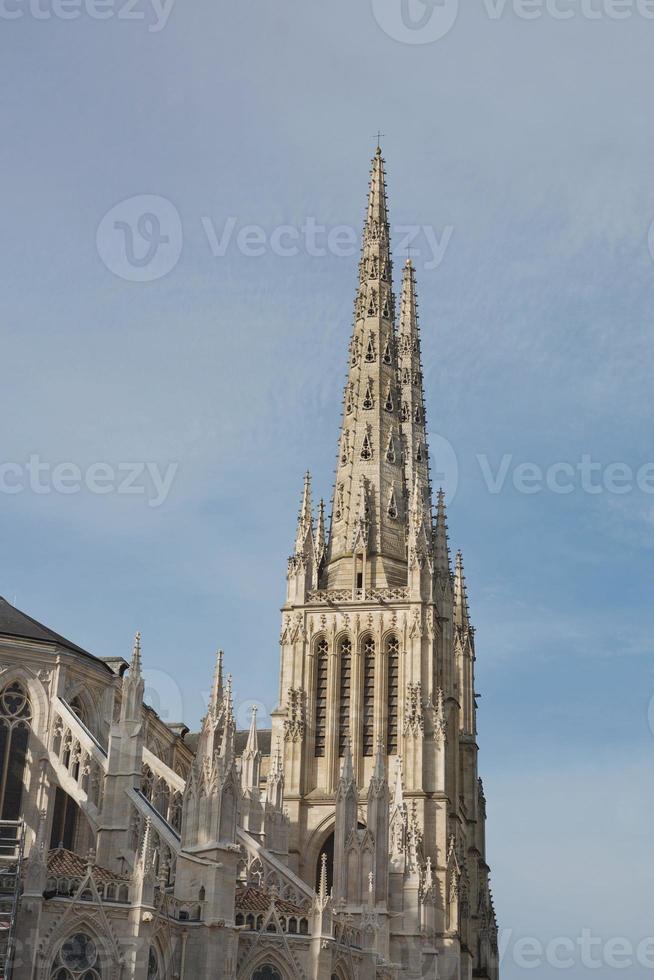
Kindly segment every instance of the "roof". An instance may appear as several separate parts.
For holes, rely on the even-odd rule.
[[[88,868],[88,861],[82,857],[64,848],[57,848],[49,851],[47,861],[48,872],[52,877],[85,878]],[[93,880],[98,884],[104,884],[108,882],[123,881],[129,880],[128,876],[118,874],[97,865],[93,865]]]
[[[256,887],[250,885],[241,887],[237,887],[235,895],[235,908],[239,911],[265,913],[270,907],[273,897],[271,893]],[[287,900],[274,896],[275,908],[279,914],[306,916],[307,910]]]
[[[272,733],[270,729],[257,729],[257,736],[259,750],[263,756],[269,756],[271,752]],[[245,730],[237,730],[235,733],[235,753],[237,757],[242,755],[246,747],[249,733],[249,729]]]
[[[103,668],[111,672],[109,665],[15,607],[0,595],[0,636],[5,636],[30,640],[54,645],[86,657],[103,666]]]

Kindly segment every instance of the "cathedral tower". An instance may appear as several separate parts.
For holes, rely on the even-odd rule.
[[[309,474],[305,479],[294,549],[289,561],[281,640],[280,706],[273,715],[273,735],[284,747],[285,801],[290,820],[289,862],[294,871],[315,888],[326,872],[336,905],[374,932],[374,948],[392,963],[403,963],[406,977],[495,977],[496,931],[484,852],[484,800],[478,779],[474,682],[474,641],[460,556],[451,568],[444,493],[432,501],[415,270],[410,260],[404,265],[397,323],[393,284],[385,167],[379,146],[372,162],[350,344],[330,524],[326,535],[322,502],[314,524]],[[395,786],[389,808],[387,784]]]

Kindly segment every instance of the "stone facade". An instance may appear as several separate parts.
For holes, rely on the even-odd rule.
[[[5,936],[11,949],[5,971],[17,980],[371,980],[375,978],[497,978],[497,932],[485,856],[485,801],[477,770],[474,631],[471,627],[461,555],[451,568],[443,492],[432,502],[415,280],[411,261],[403,269],[399,316],[396,320],[383,159],[379,148],[373,159],[329,531],[322,500],[314,514],[310,476],[305,478],[281,627],[280,703],[272,715],[272,731],[258,731],[254,711],[249,732],[236,732],[230,684],[218,655],[208,710],[199,733],[166,724],[144,702],[140,636],[129,660],[99,660],[0,600],[0,729],[3,757],[0,818],[25,827],[18,912]],[[10,872],[17,861],[12,847],[0,848],[0,860]]]

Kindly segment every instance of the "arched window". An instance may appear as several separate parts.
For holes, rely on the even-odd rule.
[[[350,734],[350,711],[351,689],[351,642],[349,638],[345,637],[341,640],[339,653],[340,673],[339,723],[339,755],[343,756],[345,752],[345,747]]]
[[[316,653],[316,676],[315,699],[315,744],[314,753],[316,757],[325,757],[326,737],[327,703],[328,642],[324,637],[317,642]]]
[[[374,696],[375,674],[375,640],[369,636],[364,639],[363,648],[363,703],[362,707],[363,721],[362,740],[364,756],[372,756],[374,748]]]
[[[32,714],[31,706],[28,697],[23,688],[17,681],[5,687],[0,695],[0,820],[18,820],[21,814],[21,809],[25,764]]]
[[[264,965],[256,969],[252,976],[252,980],[283,980],[281,973],[276,968],[270,964],[264,964]]]
[[[147,980],[159,980],[161,973],[159,965],[159,959],[156,950],[153,946],[150,946],[149,951]]]
[[[77,932],[63,942],[55,959],[51,972],[51,980],[101,980],[101,973],[97,946],[94,940],[87,934],[83,932]]]
[[[397,754],[398,748],[398,709],[399,687],[399,643],[396,637],[392,635],[387,642],[387,754]]]

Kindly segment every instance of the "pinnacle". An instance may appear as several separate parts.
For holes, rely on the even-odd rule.
[[[251,711],[251,722],[245,752],[251,755],[255,755],[258,751],[258,740],[256,718],[258,710],[256,704],[253,703]]]
[[[141,634],[138,630],[135,635],[131,663],[131,669],[135,675],[140,675],[141,671]]]
[[[460,549],[456,555],[454,578],[454,619],[455,625],[464,630],[469,629],[470,625],[468,604],[462,555]]]

